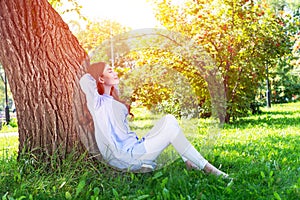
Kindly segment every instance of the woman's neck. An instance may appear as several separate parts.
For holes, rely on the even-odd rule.
[[[103,87],[104,85],[104,94],[110,95],[112,86],[106,85],[104,83]]]

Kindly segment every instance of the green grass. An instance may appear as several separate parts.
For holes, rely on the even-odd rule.
[[[18,131],[17,123],[17,119],[15,118],[11,118],[11,119],[9,123],[10,124],[6,124],[6,122],[2,120],[2,122],[0,123],[2,123],[0,127],[1,127],[0,130],[0,135],[1,137],[1,133],[16,132]]]
[[[124,173],[115,171],[102,163],[98,163],[90,159],[83,158],[76,158],[72,155],[59,165],[54,162],[48,163],[40,162],[33,157],[23,158],[17,162],[16,155],[18,145],[17,137],[0,138],[0,163],[1,167],[0,186],[0,196],[4,199],[129,199],[243,199],[300,199],[300,107],[300,103],[289,103],[291,104],[272,105],[271,109],[263,108],[263,114],[243,118],[232,124],[226,124],[222,130],[216,130],[210,127],[208,120],[184,120],[179,123],[192,142],[211,162],[234,177],[234,182],[228,185],[228,181],[196,171],[187,171],[184,164],[180,159],[174,160],[171,164],[151,173],[144,174]],[[140,113],[132,124],[136,131],[145,132],[151,128],[152,120],[156,118],[146,113],[136,110],[135,114]]]

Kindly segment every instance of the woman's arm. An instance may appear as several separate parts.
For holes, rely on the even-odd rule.
[[[79,82],[81,87],[86,96],[87,102],[88,105],[92,105],[92,101],[98,96],[97,86],[96,84],[96,80],[89,74],[84,74],[81,78]]]
[[[81,88],[84,92],[85,94],[89,94],[94,92],[96,90],[97,92],[96,80],[89,74],[84,74],[80,79],[80,84]]]

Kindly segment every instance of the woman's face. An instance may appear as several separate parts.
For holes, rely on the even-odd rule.
[[[119,79],[117,74],[113,69],[112,67],[108,66],[106,66],[104,70],[103,74],[100,78],[103,80],[103,84],[105,84],[111,86],[119,84]]]

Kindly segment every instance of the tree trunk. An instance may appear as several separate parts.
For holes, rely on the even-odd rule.
[[[75,145],[80,144],[80,136],[90,137],[93,130],[92,121],[90,116],[86,109],[84,95],[81,93],[78,81],[80,77],[84,72],[85,67],[89,64],[88,56],[59,15],[46,0],[0,0],[0,60],[7,76],[16,107],[19,131],[19,150],[25,150],[37,154],[50,156],[57,152],[59,156],[64,156],[73,149]]]

